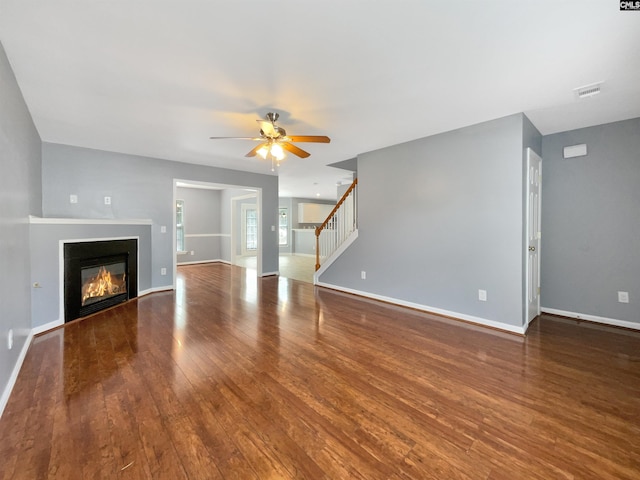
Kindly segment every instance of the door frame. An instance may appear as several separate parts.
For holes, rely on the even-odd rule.
[[[241,219],[242,200],[255,198],[255,207],[257,211],[258,237],[258,248],[256,253],[257,259],[256,258],[258,276],[261,276],[262,272],[261,259],[262,255],[261,210],[261,190],[255,189],[255,192],[230,198],[231,208],[231,233],[230,237],[231,247],[231,265],[238,265],[237,257],[241,255],[243,250],[242,241],[242,234],[238,232],[242,228]],[[239,254],[236,247],[239,241],[241,249]]]
[[[241,212],[240,216],[241,226],[240,230],[241,232],[241,254],[244,256],[253,256],[257,255],[258,246],[256,241],[256,250],[247,250],[247,225],[246,220],[247,211],[252,210],[256,210],[256,221],[258,216],[257,205],[253,203],[241,203]]]
[[[534,151],[530,148],[526,148],[526,161],[525,214],[525,287],[524,295],[525,305],[525,332],[533,319],[541,313],[540,293],[541,281],[541,204],[542,188],[541,184],[542,172],[542,158]],[[539,191],[537,197],[532,200],[530,188],[532,184],[532,161],[539,164],[537,183],[535,183]],[[537,215],[537,219],[538,232],[531,232],[531,219],[533,209],[533,215]],[[531,285],[531,272],[532,266],[537,273],[537,285]],[[534,301],[529,301],[531,291]],[[531,204],[535,201],[535,205]]]
[[[257,262],[257,275],[262,277],[262,243],[263,239],[262,230],[262,188],[250,186],[200,181],[178,178],[173,178],[172,232],[173,268],[173,282],[172,289],[176,289],[177,270],[176,229],[176,223],[175,206],[177,198],[177,188],[208,188],[218,190],[246,190],[251,192],[247,197],[251,196],[256,198],[256,206],[258,214],[258,246],[256,264]],[[235,204],[234,200],[241,197],[230,198],[231,210],[231,231],[228,237],[230,241],[230,260],[233,265],[235,258],[234,237],[234,222],[236,221],[233,215]]]

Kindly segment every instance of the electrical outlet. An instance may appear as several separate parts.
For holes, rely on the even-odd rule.
[[[104,204],[107,205],[111,205],[111,197],[109,196],[105,196],[104,199]]]
[[[482,289],[479,289],[478,292],[478,297],[479,301],[487,301],[487,291]]]
[[[7,346],[8,350],[11,350],[13,346],[13,329],[9,329],[7,336]]]
[[[618,291],[618,302],[621,303],[629,303],[629,293],[627,292],[622,291]]]
[[[190,251],[190,254],[191,256],[195,255],[195,251],[191,250],[193,251]]]
[[[361,271],[361,279],[364,280],[366,279],[366,271],[362,270],[364,271]]]
[[[161,226],[160,229],[161,233],[166,233],[167,229],[166,230],[166,226]]]
[[[167,269],[163,267],[162,269],[161,267],[161,275],[166,275],[167,273]]]
[[[77,204],[78,202],[78,196],[74,194],[71,194],[69,198],[70,203],[73,204]]]

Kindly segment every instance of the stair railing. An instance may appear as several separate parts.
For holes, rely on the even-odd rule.
[[[315,231],[316,239],[316,260],[315,271],[319,270],[321,265],[321,261],[332,255],[357,227],[356,202],[356,194],[357,178],[356,178],[333,209],[321,226],[317,227]]]

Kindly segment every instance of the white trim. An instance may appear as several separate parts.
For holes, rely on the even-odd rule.
[[[228,237],[232,236],[230,234],[216,233],[206,233],[204,234],[185,234],[184,237],[187,238],[208,237]]]
[[[315,285],[377,300],[422,311],[441,315],[456,319],[463,320],[472,323],[522,335],[524,335],[526,331],[524,326],[515,326],[483,318],[424,305],[406,301],[390,297],[374,294],[357,290],[320,282]]]
[[[62,317],[58,319],[45,324],[34,327],[31,331],[32,335],[35,336],[48,331],[65,324],[64,319],[63,321]],[[138,293],[138,296],[128,300],[134,300],[143,296],[153,293],[157,293],[157,292],[173,290],[173,286],[166,286],[164,287],[157,287],[149,289],[144,290]]]
[[[525,211],[525,235],[524,254],[525,258],[524,262],[525,270],[524,278],[525,286],[525,317],[524,315],[525,328],[528,328],[529,323],[541,312],[540,287],[541,271],[541,243],[540,239],[541,229],[541,199],[542,193],[541,182],[542,158],[534,151],[530,147],[526,147],[526,162]],[[539,163],[538,180],[538,196],[537,200],[538,230],[535,235],[537,252],[535,252],[537,275],[537,284],[532,287],[537,290],[536,295],[537,300],[534,312],[531,312],[529,299],[530,279],[530,255],[529,251],[531,232],[529,231],[531,223],[530,215],[531,213],[530,197],[531,179],[531,171],[532,161]]]
[[[254,198],[256,199],[255,205],[257,210],[258,236],[258,246],[256,254],[256,270],[258,276],[263,276],[262,272],[263,240],[263,226],[262,197],[263,192],[262,188],[255,188],[255,193],[230,198],[231,216],[231,265],[237,265],[236,259],[237,255],[236,250],[237,239],[235,238],[237,227],[238,218],[243,216],[238,214],[238,201]],[[243,247],[241,241],[241,247]]]
[[[262,277],[271,276],[277,276],[279,275],[279,271],[274,271],[276,272],[268,272],[259,274],[258,276]]]
[[[255,198],[257,193],[257,188],[256,190],[255,188],[256,192],[254,193],[243,195],[233,197],[229,197],[231,201],[235,201],[247,199]],[[247,188],[245,187],[237,187],[239,188],[247,190]]]
[[[593,315],[573,312],[542,307],[541,312],[582,320],[620,327],[632,329],[636,330],[640,330],[640,323],[633,322],[615,319]]]
[[[143,290],[138,292],[138,297],[135,298],[137,298],[150,294],[165,291],[170,291],[175,289],[173,285],[167,285],[165,286],[155,287]]]
[[[92,219],[70,218],[46,218],[31,216],[29,216],[29,224],[66,224],[89,225],[101,224],[108,225],[152,225],[153,221],[149,219]]]
[[[45,332],[53,329],[60,326],[64,325],[64,321],[62,319],[58,319],[42,325],[34,327],[32,330],[32,333],[34,336]]]
[[[240,205],[241,237],[241,256],[257,256],[257,252],[260,247],[259,237],[257,229],[260,227],[257,199],[256,198],[256,203],[241,203]],[[247,249],[247,211],[256,211],[256,249]]]
[[[318,270],[314,274],[314,284],[318,284],[319,279],[320,275],[326,271],[331,264],[335,262],[335,261],[358,237],[358,229],[355,229],[335,251],[327,258],[323,262]]]
[[[200,264],[217,263],[221,263],[230,264],[230,262],[225,260],[219,259],[213,259],[211,260],[204,260],[185,262],[178,262],[177,266],[188,265]]]
[[[1,417],[7,404],[13,389],[17,380],[17,378],[33,338],[33,331],[30,331],[26,339],[22,349],[17,359],[8,381],[0,399],[0,417]]]

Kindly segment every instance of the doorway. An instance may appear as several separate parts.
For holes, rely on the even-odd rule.
[[[531,148],[527,148],[527,177],[526,200],[526,240],[527,252],[525,265],[526,291],[526,299],[525,330],[533,319],[540,314],[540,273],[541,215],[541,177],[542,159]]]
[[[231,264],[257,270],[260,261],[261,251],[261,238],[260,231],[261,217],[260,196],[255,192],[235,196],[231,198]],[[257,272],[259,276],[261,272]]]
[[[177,275],[178,256],[182,257],[179,264],[218,262],[235,264],[235,258],[241,256],[240,209],[238,201],[245,198],[251,199],[254,214],[250,216],[253,222],[249,230],[251,237],[251,252],[256,274],[262,277],[262,238],[261,227],[262,189],[244,186],[174,179],[173,195],[174,199],[173,240],[173,267],[174,289]],[[179,190],[184,197],[189,192],[218,190],[218,195],[190,195],[190,203],[180,202]]]
[[[258,236],[257,223],[258,218],[256,206],[252,204],[243,203],[241,210],[241,251],[243,256],[255,256],[257,253],[257,240]]]

